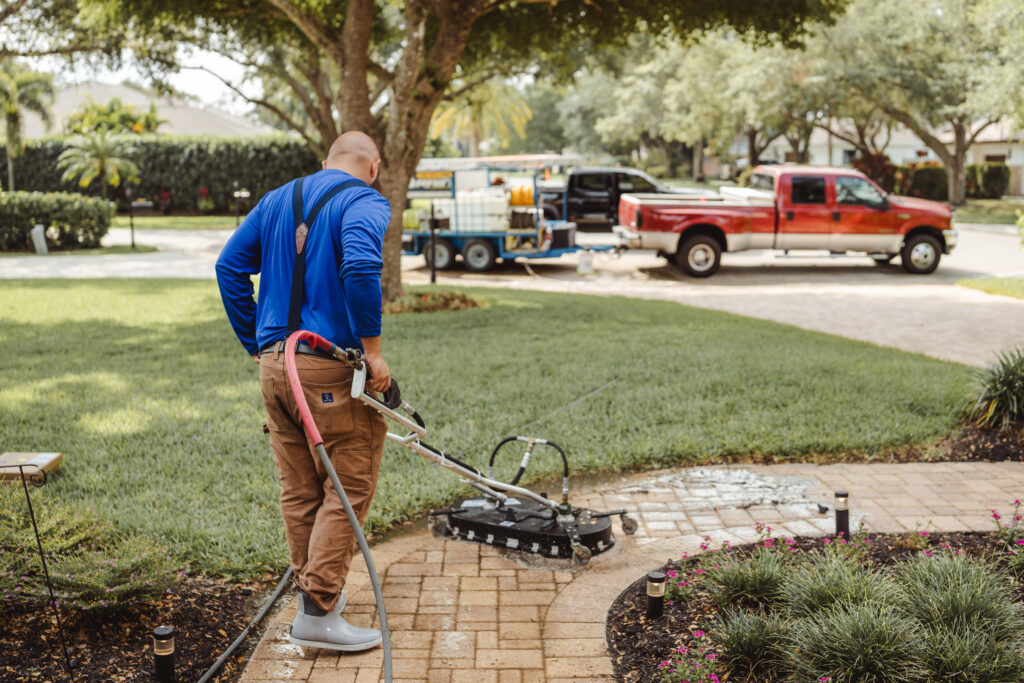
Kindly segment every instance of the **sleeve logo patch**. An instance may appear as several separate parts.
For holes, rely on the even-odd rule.
[[[334,402],[333,395],[331,392],[326,392],[321,394],[321,401],[325,404]]]

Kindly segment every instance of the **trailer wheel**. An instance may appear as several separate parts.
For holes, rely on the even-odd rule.
[[[901,252],[901,260],[904,270],[912,274],[929,274],[935,271],[941,258],[942,250],[939,242],[934,236],[924,233],[918,233],[906,241]]]
[[[497,251],[493,244],[489,241],[484,239],[472,239],[467,242],[464,247],[462,253],[464,264],[468,270],[476,272],[484,272],[492,269],[496,263],[497,255]]]
[[[708,235],[702,234],[683,239],[674,258],[676,265],[688,275],[699,278],[708,277],[716,273],[720,266],[721,256],[721,247],[716,239]]]
[[[455,257],[456,251],[454,245],[447,239],[440,238],[435,241],[432,239],[427,241],[423,248],[423,254],[425,257],[428,268],[431,266],[431,261],[434,260],[436,270],[448,270],[453,268],[455,264]]]

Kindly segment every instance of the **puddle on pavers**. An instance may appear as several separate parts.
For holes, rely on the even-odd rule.
[[[639,480],[632,480],[623,486],[603,488],[601,493],[623,495],[657,493],[674,493],[685,511],[729,508],[748,508],[757,505],[810,505],[814,503],[807,491],[820,487],[819,482],[797,477],[761,475],[745,469],[696,467]]]

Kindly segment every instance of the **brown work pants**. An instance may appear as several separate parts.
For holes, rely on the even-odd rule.
[[[284,353],[271,350],[262,353],[260,360],[260,382],[281,489],[280,501],[295,581],[324,610],[333,610],[346,579],[354,555],[355,536],[341,503],[318,455],[305,436],[296,402],[286,376]],[[350,396],[353,369],[334,360],[306,354],[296,354],[296,365],[310,411],[324,441],[324,446],[361,524],[366,520],[376,487],[386,431],[385,420],[381,415]]]

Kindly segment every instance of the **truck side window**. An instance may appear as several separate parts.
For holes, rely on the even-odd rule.
[[[862,205],[875,208],[883,204],[884,199],[877,189],[864,179],[852,177],[836,177],[837,203],[841,205]]]
[[[751,176],[750,183],[750,187],[753,189],[770,191],[774,191],[774,178],[771,174],[756,173]]]
[[[579,189],[590,191],[595,191],[602,192],[606,191],[606,176],[603,174],[580,174],[577,181]]]
[[[819,204],[823,205],[826,203],[825,184],[825,180],[823,176],[792,176],[792,191],[791,200],[793,204]]]

